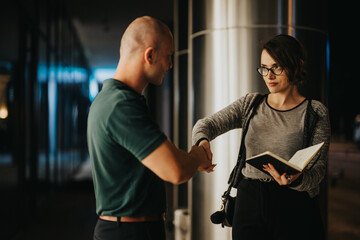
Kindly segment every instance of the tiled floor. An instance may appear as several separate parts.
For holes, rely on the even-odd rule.
[[[92,239],[92,235],[97,216],[95,213],[95,200],[94,198],[92,182],[84,180],[85,181],[74,182],[64,187],[60,190],[56,192],[48,199],[47,203],[40,207],[38,212],[38,216],[29,223],[26,229],[18,234],[14,240],[87,240]]]
[[[330,147],[329,162],[329,177],[328,200],[328,240],[360,240],[360,151],[354,144],[348,143],[346,144],[333,142]]]
[[[56,240],[60,239],[73,240],[92,239],[93,228],[96,221],[95,204],[92,186],[92,182],[88,180],[91,177],[88,163],[79,174],[74,182],[66,186],[52,195],[47,203],[40,208],[38,217],[29,222],[28,226],[25,231],[18,234],[14,240]],[[360,151],[352,144],[337,143],[333,142],[330,148],[329,164],[328,213],[328,224],[329,228],[328,237],[329,240],[360,240]]]
[[[359,240],[360,238],[360,181],[355,182],[350,180],[344,179],[338,183],[337,187],[329,189],[329,205],[328,207],[329,211],[328,222],[329,226],[328,237],[329,240]]]

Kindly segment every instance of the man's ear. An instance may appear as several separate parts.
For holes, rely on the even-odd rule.
[[[144,54],[144,58],[145,62],[151,64],[153,63],[154,53],[154,49],[153,47],[149,47],[145,50]]]

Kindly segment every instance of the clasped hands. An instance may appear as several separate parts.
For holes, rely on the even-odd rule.
[[[192,151],[197,148],[201,149],[201,151],[205,152],[202,154],[206,155],[202,157],[202,162],[198,168],[199,171],[204,171],[209,173],[214,171],[216,164],[212,164],[212,153],[210,149],[210,143],[206,140],[202,140],[199,144],[199,146],[194,146],[192,147]]]

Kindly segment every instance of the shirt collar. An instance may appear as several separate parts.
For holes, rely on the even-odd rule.
[[[140,94],[132,88],[126,84],[118,80],[111,78],[106,80],[105,80],[103,84],[103,87],[107,88],[107,86],[115,85],[119,90],[127,90],[133,93],[144,101],[146,102],[146,98],[141,94]]]

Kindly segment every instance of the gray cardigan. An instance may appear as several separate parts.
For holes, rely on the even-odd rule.
[[[238,183],[242,178],[241,169],[245,166],[246,150],[244,141],[250,120],[260,101],[264,96],[257,93],[249,93],[234,102],[218,112],[212,115],[199,120],[194,126],[192,136],[192,141],[193,145],[197,145],[201,139],[207,139],[210,141],[214,139],[218,136],[231,130],[237,128],[242,128],[243,131],[237,164],[232,173],[229,181],[234,181],[233,187],[236,187]],[[289,185],[292,189],[299,191],[307,191],[310,197],[314,197],[319,194],[320,184],[326,173],[327,165],[328,152],[330,141],[330,126],[327,108],[321,102],[314,100],[309,101],[305,117],[304,128],[303,147],[314,145],[321,142],[325,142],[324,146],[308,165],[299,179],[296,183]]]

